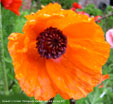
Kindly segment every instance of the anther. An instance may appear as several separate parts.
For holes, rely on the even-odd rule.
[[[41,57],[43,57],[47,59],[51,59],[51,58],[55,59],[58,58],[65,53],[67,45],[67,39],[65,35],[63,35],[62,31],[59,30],[59,29],[51,27],[48,28],[44,30],[44,31],[40,33],[36,40],[37,40],[37,44],[36,42],[37,46],[38,52],[39,53]]]

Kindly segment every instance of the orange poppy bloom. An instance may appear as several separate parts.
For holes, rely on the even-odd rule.
[[[5,9],[8,9],[18,15],[20,15],[19,10],[19,9],[22,4],[22,0],[1,0],[1,2]]]
[[[79,15],[71,10],[67,10],[61,9],[60,5],[56,3],[52,4],[51,3],[45,7],[34,14],[33,13],[26,16],[27,21],[24,26],[23,33],[12,33],[9,37],[8,49],[12,58],[15,72],[16,78],[19,82],[20,86],[25,93],[29,96],[34,97],[39,100],[48,100],[54,97],[59,93],[64,99],[72,99],[70,98],[79,99],[84,97],[93,90],[93,88],[109,77],[108,75],[102,75],[102,65],[104,65],[109,55],[110,48],[109,44],[105,41],[104,37],[104,33],[99,25],[95,23],[94,18],[90,18],[85,15]]]

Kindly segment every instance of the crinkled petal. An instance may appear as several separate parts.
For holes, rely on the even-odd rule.
[[[63,29],[63,33],[67,36],[68,40],[68,44],[69,42],[75,40],[73,41],[77,40],[81,42],[82,44],[82,40],[89,39],[90,40],[105,41],[104,34],[104,33],[99,25],[98,26],[95,22],[91,21],[85,21],[87,22],[83,22],[71,24],[67,26],[67,27]]]
[[[55,85],[59,92],[59,93],[64,95],[64,93],[68,95],[66,96],[62,96],[63,98],[68,99],[70,98],[79,99],[86,96],[86,95],[92,91],[94,87],[101,83],[102,81],[106,79],[105,76],[102,75],[102,65],[104,65],[107,60],[107,59],[109,56],[110,47],[108,43],[104,41],[104,34],[101,28],[93,22],[91,21],[86,21],[88,22],[84,22],[72,24],[63,29],[63,33],[67,36],[68,42],[68,46],[66,49],[66,50],[65,54],[58,59],[54,60],[46,60],[46,64],[48,73],[51,79]]]
[[[90,18],[89,18],[86,16],[85,15],[81,16],[77,14],[71,10],[65,10],[61,9],[60,5],[56,3],[54,4],[50,4],[48,5],[43,9],[34,14],[34,13],[31,14],[26,16],[27,20],[28,20],[24,26],[23,32],[31,38],[29,39],[31,39],[35,40],[38,35],[47,28],[52,27],[54,27],[58,29],[62,30],[66,27],[70,25],[70,24],[83,22],[88,21],[93,21],[94,23],[94,20]],[[57,7],[56,8],[56,9],[53,8]]]
[[[56,60],[47,60],[46,63],[48,73],[51,79],[55,85],[58,90],[58,91],[64,99],[71,99],[69,98],[79,99],[86,96],[92,91],[93,91],[93,88],[98,85],[102,81],[105,79],[103,75],[102,76],[102,71],[101,67],[104,64],[107,59],[107,57],[105,58],[104,59],[102,55],[98,55],[96,51],[92,53],[92,51],[88,52],[86,51],[88,50],[84,50],[84,48],[70,47],[68,46],[66,53],[60,58]],[[62,95],[67,94],[67,96],[65,96]],[[106,54],[100,53],[104,55]],[[107,55],[109,54],[107,53],[106,53]],[[96,67],[93,66],[97,65],[96,66]],[[98,61],[99,58],[99,63]],[[101,66],[99,65],[101,64]],[[89,67],[90,66],[92,67]]]
[[[56,95],[56,92],[50,80],[46,71],[45,62],[45,60],[39,57],[39,55],[35,55],[35,49],[33,50],[34,54],[32,54],[32,49],[30,52],[30,48],[31,47],[27,48],[26,44],[28,40],[27,40],[23,34],[15,33],[14,33],[9,36],[9,40],[8,47],[10,54],[12,57],[15,73],[16,78],[19,82],[20,86],[25,93],[29,96],[34,96],[36,99],[41,100],[48,100],[52,98]],[[36,53],[38,54],[38,52]],[[33,48],[33,45],[32,46]]]

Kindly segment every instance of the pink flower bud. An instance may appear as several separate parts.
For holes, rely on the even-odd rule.
[[[111,29],[107,31],[106,34],[106,38],[107,42],[111,45],[111,48],[113,48],[113,29]]]
[[[77,9],[73,7],[72,6],[71,10],[74,11]]]

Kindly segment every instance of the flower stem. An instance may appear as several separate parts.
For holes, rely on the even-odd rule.
[[[74,99],[70,99],[70,104],[76,104],[76,101]]]
[[[5,95],[8,95],[8,85],[7,78],[6,69],[5,62],[4,57],[5,59],[4,54],[4,46],[3,41],[2,28],[2,22],[1,9],[1,3],[0,5],[0,67],[3,74],[1,75],[3,75],[4,87],[4,91]]]
[[[53,98],[49,100],[47,104],[52,104],[54,99],[55,98]]]

